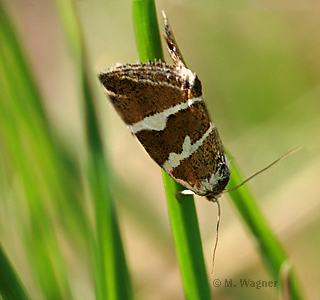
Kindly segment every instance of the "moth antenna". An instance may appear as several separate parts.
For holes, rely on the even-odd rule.
[[[215,202],[217,203],[218,211],[216,227],[216,233],[215,242],[213,250],[212,267],[211,274],[215,273],[214,272],[214,266],[215,256],[217,248],[218,242],[219,229],[220,223],[220,217],[221,213],[219,200],[217,199],[213,202]]]
[[[179,48],[172,32],[166,15],[164,11],[162,10],[163,19],[164,23],[165,26],[163,35],[167,43],[167,47],[171,57],[175,65],[179,67],[180,66],[186,67],[186,64],[182,56],[181,52]]]
[[[228,193],[237,189],[242,186],[249,181],[258,175],[267,170],[280,161],[290,155],[300,150],[302,148],[300,147],[299,147],[295,149],[290,151],[277,159],[267,166],[257,172],[249,177],[241,183],[238,185],[230,189],[223,192],[223,194],[226,193]]]

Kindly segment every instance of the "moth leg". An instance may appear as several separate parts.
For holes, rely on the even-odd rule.
[[[163,18],[165,27],[165,30],[163,34],[165,38],[167,45],[168,50],[172,59],[174,63],[177,67],[186,67],[186,64],[183,58],[180,50],[177,44],[172,32],[166,15],[164,11],[162,11]]]

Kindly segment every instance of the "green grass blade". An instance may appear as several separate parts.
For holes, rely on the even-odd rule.
[[[0,29],[1,43],[0,52],[1,93],[0,122],[1,149],[6,155],[7,176],[16,178],[20,191],[13,198],[16,207],[24,208],[23,215],[16,215],[20,237],[24,244],[26,254],[30,261],[31,267],[46,299],[72,299],[72,294],[70,289],[66,267],[60,251],[60,246],[56,238],[55,230],[51,221],[52,213],[48,211],[48,204],[45,204],[46,200],[53,203],[62,198],[61,187],[69,181],[62,183],[64,178],[60,169],[65,169],[57,162],[59,152],[52,138],[52,133],[45,115],[40,95],[12,24],[0,2]]]
[[[229,193],[230,197],[237,208],[240,214],[254,236],[258,246],[258,250],[265,264],[273,279],[278,282],[278,288],[282,289],[280,283],[282,279],[281,269],[285,263],[289,263],[289,259],[280,242],[270,227],[262,213],[256,201],[245,184],[244,186]],[[293,267],[290,271],[287,283],[291,295],[291,299],[297,300],[300,299],[304,299],[300,285],[294,270]],[[243,177],[235,164],[233,159],[231,159],[231,177],[228,186],[231,187],[236,186],[244,181]],[[228,154],[229,159],[232,157]]]
[[[130,279],[127,267],[123,248],[114,204],[110,195],[108,185],[110,178],[109,170],[105,155],[98,118],[96,112],[95,98],[91,82],[92,78],[92,72],[86,57],[81,34],[81,30],[72,6],[71,1],[57,1],[60,13],[76,63],[79,68],[79,85],[82,90],[83,96],[83,108],[87,142],[87,176],[89,184],[89,189],[90,197],[93,202],[94,210],[94,227],[91,232],[90,236],[93,258],[96,298],[98,300],[110,299],[119,300],[132,299],[133,297]],[[98,81],[98,76],[93,76],[94,79]]]
[[[180,186],[163,171],[163,177],[166,193],[171,224],[174,237],[183,285],[186,299],[211,299],[210,290],[206,273],[203,255],[201,239],[198,224],[193,197],[185,195],[180,203],[175,196],[177,190],[182,190]],[[157,21],[155,5],[153,0],[135,0],[133,3],[133,15],[136,38],[138,47],[140,60],[143,61],[158,59],[163,59],[162,49]]]
[[[30,298],[26,292],[22,284],[15,271],[8,260],[3,250],[1,244],[0,247],[0,299],[25,300],[29,300]]]
[[[148,60],[163,59],[163,55],[160,36],[158,23],[154,1],[146,0],[133,0],[133,18],[136,41],[138,50],[140,61],[144,62]]]
[[[174,237],[176,250],[186,299],[211,299],[210,293],[203,255],[202,243],[199,231],[198,223],[193,196],[187,195],[179,196],[180,202],[177,199],[175,195],[177,190],[182,190],[181,186],[179,185],[163,171],[162,171],[170,218],[171,225]]]

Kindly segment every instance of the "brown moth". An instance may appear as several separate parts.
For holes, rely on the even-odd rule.
[[[175,65],[171,66],[162,61],[122,65],[118,64],[112,68],[104,70],[99,74],[99,78],[116,110],[129,129],[138,139],[152,159],[170,176],[177,182],[190,191],[205,198],[210,201],[215,201],[220,194],[224,191],[230,176],[229,164],[217,129],[211,120],[203,99],[201,83],[196,74],[187,68],[170,29],[167,18],[163,12],[165,28],[164,35],[170,55]]]

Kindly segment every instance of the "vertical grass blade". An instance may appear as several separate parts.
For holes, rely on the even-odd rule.
[[[176,191],[180,190],[183,188],[179,185],[164,172],[162,171],[166,194],[171,225],[174,237],[183,286],[186,299],[203,299],[211,299],[210,290],[204,262],[202,246],[193,197],[184,195],[179,203],[176,197]],[[155,5],[153,0],[133,0],[133,15],[136,38],[139,53],[140,61],[144,61],[158,59],[163,59],[163,55],[162,50],[158,26]]]
[[[175,195],[177,190],[182,190],[181,186],[180,186],[163,171],[162,171],[168,206],[172,230],[174,237],[176,250],[186,299],[211,299],[210,292],[203,255],[202,243],[200,235],[194,200],[192,195],[187,195],[179,196],[179,202]]]
[[[130,279],[128,272],[114,205],[110,195],[108,185],[110,176],[102,141],[98,118],[96,112],[96,105],[94,101],[94,94],[91,82],[92,78],[98,80],[98,76],[91,76],[92,72],[87,59],[81,35],[81,29],[73,9],[71,1],[58,0],[57,3],[72,51],[78,68],[79,80],[79,86],[83,95],[83,109],[87,143],[87,177],[89,185],[89,192],[94,208],[94,224],[90,234],[90,238],[92,250],[94,270],[96,297],[97,300],[124,300],[133,298]]]
[[[5,154],[6,176],[11,179],[15,178],[20,193],[15,194],[13,186],[9,186],[14,195],[11,200],[15,202],[15,207],[24,207],[23,217],[18,215],[16,222],[26,254],[30,261],[30,265],[46,299],[73,299],[65,265],[57,239],[55,229],[51,221],[53,211],[49,211],[47,201],[52,204],[64,198],[61,188],[69,182],[64,176],[60,153],[52,137],[52,133],[44,112],[40,95],[15,31],[0,1],[0,35],[1,39],[0,54],[0,71],[1,77],[0,88],[1,92],[0,113],[0,125],[1,149]]]
[[[134,0],[132,5],[133,9],[133,18],[135,34],[136,40],[140,61],[144,62],[148,60],[163,59],[163,55],[160,36],[155,4],[154,1],[146,0]]]

